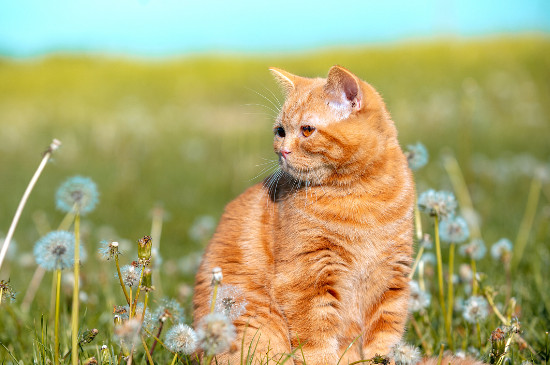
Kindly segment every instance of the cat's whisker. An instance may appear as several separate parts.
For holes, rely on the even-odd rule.
[[[275,93],[269,88],[264,85],[262,85],[274,98],[277,102],[280,111],[282,108],[282,103]]]
[[[252,181],[263,175],[267,172],[273,172],[278,168],[278,164],[276,165],[272,165],[265,167],[261,170],[259,174],[252,178],[247,181]]]
[[[279,113],[279,111],[275,109],[274,108],[264,104],[256,103],[251,103],[247,104],[243,104],[246,106],[259,106],[264,108],[272,112],[276,115],[280,114]]]
[[[255,93],[273,105],[277,111],[277,115],[279,113],[281,109],[281,105],[278,105],[269,98],[263,94],[255,90],[248,88],[247,88],[248,90],[253,92]]]

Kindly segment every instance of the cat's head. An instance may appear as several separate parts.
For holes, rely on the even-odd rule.
[[[368,84],[343,67],[333,66],[329,71],[327,78],[306,78],[297,76],[276,68],[270,69],[283,88],[286,100],[274,124],[274,151],[278,155],[281,168],[296,179],[315,185],[322,184],[345,184],[351,182],[381,155],[389,139],[395,139],[396,133],[380,95]]]

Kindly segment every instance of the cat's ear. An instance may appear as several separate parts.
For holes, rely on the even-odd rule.
[[[298,76],[292,74],[280,69],[274,67],[270,67],[269,69],[283,89],[285,96],[296,89],[296,83]]]
[[[327,82],[325,86],[325,92],[330,95],[332,102],[336,103],[338,106],[350,108],[353,110],[360,110],[362,106],[362,99],[360,83],[359,79],[356,76],[346,69],[337,65],[330,68],[327,78]]]

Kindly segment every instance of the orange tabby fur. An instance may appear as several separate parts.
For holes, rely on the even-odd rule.
[[[342,364],[388,353],[391,347],[401,339],[406,321],[409,290],[408,281],[412,251],[414,183],[404,155],[397,140],[397,132],[383,101],[373,87],[342,67],[335,66],[330,69],[327,79],[302,78],[277,69],[271,69],[286,91],[286,99],[274,128],[284,127],[284,137],[275,134],[274,149],[279,158],[282,172],[250,188],[227,206],[214,236],[209,244],[197,275],[194,300],[195,326],[210,309],[212,269],[217,266],[223,269],[223,283],[240,287],[248,303],[245,314],[234,321],[238,336],[230,351],[216,357],[219,364],[241,364],[241,350],[245,358],[254,335],[255,359],[265,362],[267,358],[278,360],[302,346],[286,364],[300,363],[303,355],[308,364],[336,364],[348,346],[353,343],[342,359]],[[307,138],[302,129],[305,125],[316,128]]]

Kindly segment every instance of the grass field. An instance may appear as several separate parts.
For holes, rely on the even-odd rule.
[[[484,283],[499,292],[495,300],[506,309],[505,296],[508,287],[517,304],[513,313],[522,323],[523,337],[539,354],[540,359],[529,357],[529,350],[516,351],[512,356],[513,364],[525,359],[543,363],[550,320],[550,142],[550,38],[529,36],[519,38],[395,45],[370,48],[327,50],[309,54],[267,55],[209,55],[162,61],[141,61],[92,56],[58,56],[22,61],[0,60],[0,230],[6,234],[18,202],[44,151],[54,137],[64,143],[45,170],[31,196],[14,237],[17,245],[0,271],[0,279],[9,280],[18,294],[14,303],[0,306],[0,362],[45,363],[40,344],[51,346],[52,323],[51,312],[52,276],[47,272],[27,314],[20,307],[37,264],[31,255],[35,241],[62,221],[64,214],[55,209],[54,191],[70,176],[81,175],[94,179],[101,195],[97,209],[82,219],[82,238],[88,258],[82,267],[82,289],[86,297],[81,309],[81,328],[99,328],[97,339],[85,347],[91,356],[102,343],[117,346],[112,337],[112,307],[125,300],[114,276],[114,264],[98,260],[96,253],[101,240],[116,240],[132,248],[137,240],[150,232],[153,208],[162,207],[165,213],[159,252],[163,259],[151,304],[166,296],[179,299],[189,321],[191,316],[187,286],[192,284],[196,258],[208,240],[209,225],[200,236],[190,234],[201,216],[216,221],[227,203],[250,185],[262,180],[262,163],[276,158],[271,148],[273,107],[266,98],[282,97],[267,68],[273,65],[303,76],[324,76],[333,64],[343,65],[377,88],[384,97],[398,129],[402,147],[420,141],[428,147],[430,162],[416,173],[417,191],[455,189],[443,164],[444,156],[454,156],[459,164],[481,228],[481,235],[488,246],[505,236],[515,243],[525,239],[526,247],[519,262],[512,267],[510,286],[502,264],[485,255],[476,268],[486,276]],[[411,328],[406,340],[422,347],[425,352],[437,352],[445,336],[436,309],[427,313],[435,331],[421,340]],[[69,347],[70,287],[63,294],[61,350],[63,354]],[[454,348],[466,348],[478,341],[455,314]],[[491,349],[487,339],[500,322],[493,316],[481,324],[482,354]],[[156,351],[158,364],[172,360],[168,351]],[[436,303],[436,280],[427,273],[427,282]],[[48,337],[41,340],[40,325],[42,314],[48,326]],[[433,222],[425,216],[424,230],[433,234]],[[525,213],[531,193],[532,224]],[[468,289],[458,284],[456,296],[465,296]],[[456,266],[468,262],[458,255]],[[522,223],[527,236],[519,234]],[[120,257],[128,264],[131,256]]]

